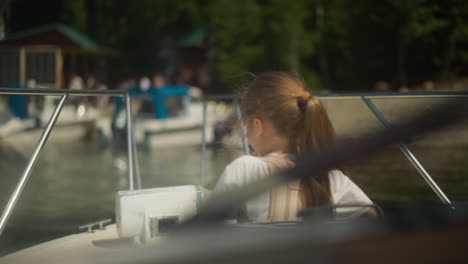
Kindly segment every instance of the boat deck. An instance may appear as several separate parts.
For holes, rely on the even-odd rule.
[[[130,239],[119,239],[117,233],[116,224],[106,226],[104,230],[93,230],[93,232],[85,232],[71,235],[57,239],[22,250],[0,258],[0,263],[65,263],[69,264],[74,263],[81,263],[83,257],[90,256],[101,256],[123,250],[138,247],[137,243]]]

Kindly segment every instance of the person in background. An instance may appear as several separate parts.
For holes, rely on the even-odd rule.
[[[89,90],[95,90],[97,87],[97,82],[96,78],[92,75],[89,75],[86,81],[86,89]]]
[[[149,90],[151,87],[151,82],[149,78],[145,76],[141,78],[139,82],[139,86],[141,90],[141,91],[145,92]]]
[[[73,90],[83,90],[86,88],[83,80],[79,75],[75,74],[73,74],[68,86],[68,89]],[[83,96],[79,96],[81,97],[75,97],[71,100],[74,105],[78,108],[79,105],[84,104],[87,102],[87,98]]]
[[[109,96],[105,95],[103,96],[98,96],[96,105],[99,110],[105,110],[109,102]],[[108,90],[108,89],[107,85],[103,82],[99,82],[98,80],[96,87],[97,90],[102,91]]]
[[[246,155],[236,159],[226,167],[214,189],[214,193],[220,193],[230,189],[244,186],[293,166],[296,160],[312,152],[319,153],[335,143],[335,132],[326,110],[319,99],[310,94],[303,79],[290,73],[282,72],[266,72],[257,76],[246,89],[241,99],[241,111],[247,137],[251,146],[255,151],[255,156]],[[247,201],[241,209],[243,217],[248,221],[257,222],[282,221],[296,221],[300,220],[297,213],[307,208],[344,204],[354,204],[365,205],[362,207],[336,208],[328,207],[328,216],[339,217],[352,217],[359,216],[367,212],[374,214],[373,209],[369,209],[372,202],[364,192],[341,171],[337,168],[321,175],[313,175],[309,178],[291,182]]]
[[[159,73],[155,73],[152,80],[152,86],[156,88],[160,88],[166,85],[166,81],[164,76],[161,74]]]
[[[78,75],[73,75],[73,76],[70,80],[68,89],[75,90],[83,90],[84,88],[84,83],[82,78]]]
[[[98,85],[99,83],[97,79],[91,74],[90,73],[86,79],[86,83],[85,88],[87,90],[97,90]],[[86,97],[88,102],[89,103],[94,106],[96,107],[98,98],[96,97]]]

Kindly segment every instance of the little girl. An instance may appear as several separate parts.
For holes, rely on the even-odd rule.
[[[311,151],[319,152],[335,143],[335,133],[326,111],[321,102],[307,91],[306,86],[302,79],[289,73],[281,72],[268,72],[258,75],[247,88],[241,100],[241,110],[244,123],[246,127],[248,140],[255,152],[255,156],[246,155],[235,160],[226,167],[215,188],[214,192],[220,192],[252,183],[261,178],[266,177],[294,165],[294,160]],[[261,195],[246,202],[243,211],[248,220],[254,222],[283,221],[298,221],[297,214],[301,209],[319,206],[346,204],[352,204],[371,205],[371,201],[358,186],[339,170],[335,169],[325,174],[292,182]],[[368,207],[342,208],[330,209],[329,214],[335,216],[358,216],[368,211]]]

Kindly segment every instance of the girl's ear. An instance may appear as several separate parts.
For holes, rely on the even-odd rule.
[[[255,136],[257,136],[258,137],[263,135],[264,133],[265,125],[263,120],[258,118],[255,118],[253,121],[253,122],[255,129]]]

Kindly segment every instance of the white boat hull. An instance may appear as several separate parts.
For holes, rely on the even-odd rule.
[[[49,264],[56,263],[65,263],[69,264],[76,263],[84,263],[83,258],[87,256],[104,256],[108,254],[114,253],[126,248],[131,248],[138,247],[138,244],[129,239],[119,239],[117,235],[116,224],[106,226],[104,230],[95,230],[92,232],[84,232],[67,236],[24,249],[0,258],[0,264],[23,263],[45,263]]]

